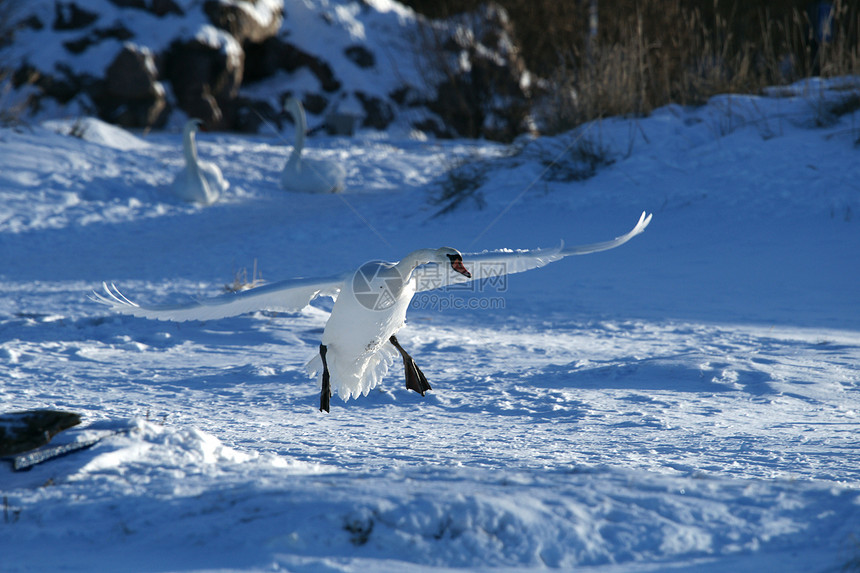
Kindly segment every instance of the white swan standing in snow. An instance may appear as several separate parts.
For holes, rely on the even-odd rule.
[[[307,125],[305,113],[302,105],[297,99],[290,97],[284,106],[294,119],[295,125],[295,146],[281,174],[281,185],[285,190],[306,193],[329,193],[338,192],[343,189],[346,173],[342,165],[331,160],[303,158],[302,154],[304,148]]]
[[[183,131],[183,152],[185,160],[185,166],[176,176],[172,184],[173,191],[176,196],[186,201],[209,205],[215,202],[223,192],[229,188],[229,184],[224,178],[218,166],[213,163],[199,159],[195,137],[196,130],[204,123],[198,119],[191,119],[186,122]]]
[[[423,395],[431,386],[412,358],[400,345],[395,335],[405,322],[406,311],[415,293],[458,283],[526,271],[572,255],[588,254],[618,247],[644,231],[652,217],[643,212],[638,222],[631,231],[610,241],[579,246],[517,251],[507,250],[463,255],[453,248],[423,249],[411,253],[397,263],[373,262],[362,265],[357,271],[316,279],[290,279],[244,291],[177,305],[143,306],[130,301],[112,285],[103,284],[104,293],[94,292],[92,299],[122,313],[154,319],[179,321],[216,319],[259,310],[298,312],[317,296],[332,296],[335,302],[323,333],[318,355],[307,364],[312,375],[316,374],[321,385],[320,410],[329,411],[331,396],[336,393],[346,401],[352,396],[365,395],[380,382],[398,353],[403,359],[406,375],[406,387]]]

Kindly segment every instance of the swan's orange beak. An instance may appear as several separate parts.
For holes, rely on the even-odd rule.
[[[448,255],[451,262],[451,267],[457,272],[467,277],[467,278],[471,278],[471,274],[465,267],[463,263],[462,258],[458,255]]]

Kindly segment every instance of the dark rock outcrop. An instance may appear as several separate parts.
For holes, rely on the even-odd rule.
[[[30,410],[28,411],[12,412],[0,414],[0,456],[9,456],[34,449],[46,445],[56,434],[81,423],[81,418],[79,414],[70,412],[51,410]]]
[[[247,46],[247,71],[246,78],[251,81],[268,77],[281,70],[293,73],[304,66],[320,81],[323,91],[331,93],[341,89],[342,83],[337,78],[329,64],[322,59],[314,56],[280,37],[271,37],[259,44]]]
[[[163,76],[171,83],[177,105],[190,116],[202,119],[211,129],[230,129],[233,116],[233,105],[237,97],[243,76],[244,54],[235,41],[225,35],[214,38],[197,38],[186,41],[177,41],[172,44],[164,58]]]
[[[180,7],[172,0],[110,0],[110,2],[116,6],[124,8],[133,8],[149,12],[157,16],[162,17],[169,14],[181,15],[185,14]]]
[[[435,97],[426,102],[427,107],[442,119],[447,129],[455,131],[449,135],[479,137],[500,141],[510,141],[527,129],[530,102],[525,65],[516,50],[510,23],[504,10],[496,5],[489,3],[469,18],[467,27],[470,33],[464,33],[463,28],[454,27],[447,37],[437,38],[436,53],[448,53],[448,61],[437,61],[436,65],[444,68],[446,79],[437,85]]]
[[[153,56],[149,50],[127,42],[107,69],[101,92],[93,97],[99,106],[100,116],[104,120],[126,127],[144,127],[157,126],[163,123],[166,106],[165,90],[158,80],[158,75]]]
[[[125,41],[133,38],[134,34],[120,22],[116,22],[110,26],[103,28],[96,28],[73,40],[69,40],[63,43],[64,47],[70,52],[74,54],[79,54],[84,52],[91,47],[100,43],[105,40],[111,39]]]
[[[347,47],[345,50],[345,56],[359,67],[365,69],[374,67],[376,63],[376,59],[373,53],[363,46],[358,44]]]
[[[362,127],[367,127],[379,130],[383,130],[387,128],[395,118],[394,110],[393,106],[380,98],[368,95],[361,92],[355,92],[356,97],[361,104],[365,114],[362,123]]]
[[[96,21],[100,16],[96,13],[92,12],[80,7],[76,2],[58,2],[55,3],[55,18],[52,26],[54,30],[59,31],[77,30],[85,28]]]
[[[203,5],[203,9],[212,25],[226,31],[241,44],[250,43],[261,43],[276,35],[280,28],[283,20],[283,10],[269,14],[265,18],[253,16],[253,11],[244,9],[239,3],[225,2],[218,0],[206,0]],[[252,5],[256,4],[256,0],[242,0],[243,3]]]

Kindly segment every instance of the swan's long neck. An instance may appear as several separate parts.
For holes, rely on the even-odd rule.
[[[197,168],[198,164],[198,158],[195,137],[194,135],[195,131],[195,127],[192,123],[185,127],[183,135],[183,150],[186,162],[189,167]]]
[[[295,123],[295,144],[294,149],[291,155],[291,160],[298,162],[301,156],[305,142],[305,135],[307,128],[306,116],[302,107],[298,102],[296,102],[291,106],[291,110]]]
[[[433,262],[438,262],[438,251],[435,249],[420,249],[409,254],[402,259],[396,266],[407,282],[410,279],[415,268],[421,265]]]

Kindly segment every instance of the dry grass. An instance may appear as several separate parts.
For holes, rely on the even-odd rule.
[[[834,0],[830,21],[825,23],[827,39],[822,41],[815,24],[818,15],[806,11],[811,3],[804,0],[784,0],[779,2],[760,0],[598,0],[598,34],[589,34],[589,1],[561,2],[554,0],[502,0],[498,2],[509,11],[527,68],[546,80],[543,93],[547,103],[541,107],[539,122],[544,132],[560,132],[601,117],[621,115],[642,115],[667,103],[700,104],[720,93],[757,93],[765,86],[779,85],[814,76],[829,77],[860,74],[860,3],[850,0]],[[476,8],[478,1],[411,0],[410,5],[434,18]]]
[[[239,292],[251,289],[260,286],[265,282],[262,277],[262,272],[257,269],[257,260],[254,258],[251,280],[248,280],[247,268],[243,268],[234,272],[234,276],[232,282],[224,285],[224,290],[231,293]]]
[[[676,0],[661,3],[659,8],[652,2],[638,3],[636,10],[607,24],[614,27],[600,36],[589,49],[571,47],[552,78],[549,92],[556,102],[554,116],[544,117],[542,123],[547,131],[561,131],[591,120],[613,115],[642,115],[667,103],[702,104],[715,94],[736,93],[757,93],[766,86],[784,84],[815,75],[829,77],[860,73],[857,38],[860,11],[843,0],[834,2],[830,42],[816,42],[815,28],[808,13],[794,8],[777,19],[766,7],[757,12],[739,15],[736,2],[724,11],[717,0],[710,14]]]
[[[442,216],[452,212],[461,206],[465,201],[472,201],[479,209],[485,207],[485,200],[480,190],[486,181],[486,174],[490,167],[487,161],[481,159],[476,155],[472,155],[465,158],[455,160],[446,165],[444,169],[444,175],[438,183],[438,188],[431,199],[431,203],[440,208],[432,217]]]

